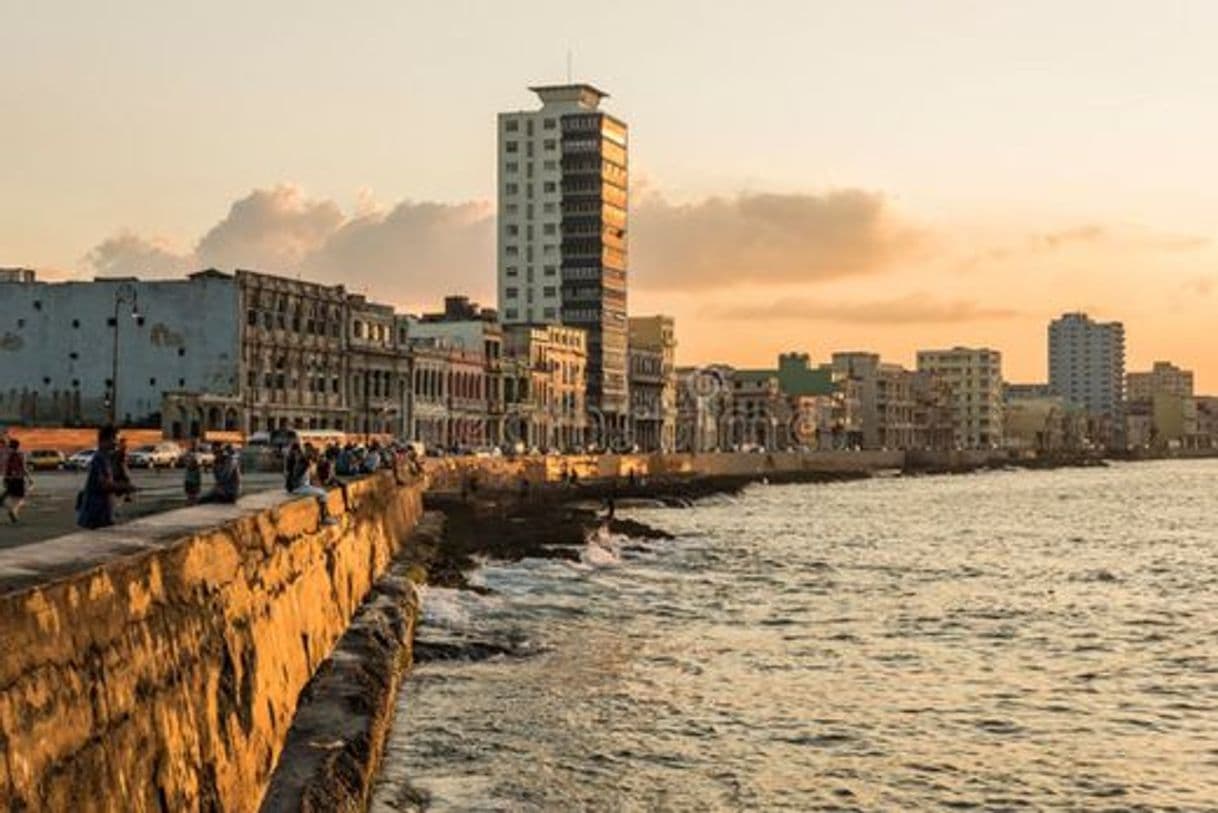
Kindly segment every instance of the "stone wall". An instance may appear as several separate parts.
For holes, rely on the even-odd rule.
[[[429,459],[424,464],[431,491],[456,492],[468,487],[472,475],[478,487],[493,490],[515,490],[524,479],[532,485],[560,481],[566,473],[574,473],[583,481],[605,478],[628,478],[632,472],[639,477],[762,477],[784,473],[813,472],[832,474],[865,473],[878,470],[903,468],[906,454],[900,451],[820,451],[816,452],[661,454],[582,456],[537,456],[514,458],[487,457],[481,458],[464,457]]]
[[[359,603],[385,569],[421,513],[421,482],[398,486],[389,472],[350,484],[351,506],[344,514],[341,495],[331,494],[331,509],[342,516],[339,526],[320,527],[317,503],[308,499],[282,501],[282,494],[256,495],[235,506],[199,506],[96,532],[5,551],[0,596],[0,808],[8,810],[137,811],[256,810],[290,726],[301,691],[347,627]]]

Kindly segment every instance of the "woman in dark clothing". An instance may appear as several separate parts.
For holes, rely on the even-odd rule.
[[[104,426],[99,429],[98,440],[98,450],[91,460],[84,488],[78,496],[77,513],[77,525],[87,529],[95,529],[114,525],[114,503],[116,496],[130,494],[134,489],[129,480],[123,482],[116,479],[113,458],[115,454],[115,429],[111,426]]]
[[[3,491],[0,491],[0,504],[7,507],[9,519],[14,524],[18,522],[18,517],[27,495],[27,486],[32,485],[32,479],[29,473],[24,454],[20,450],[19,440],[11,439],[8,443],[8,452],[3,464]]]

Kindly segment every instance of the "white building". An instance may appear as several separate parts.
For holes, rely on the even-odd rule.
[[[1003,444],[1004,413],[1001,353],[987,348],[972,348],[956,347],[948,350],[924,350],[917,353],[917,371],[936,374],[950,387],[952,394],[952,412],[956,447],[960,448],[979,449],[997,448]]]
[[[203,271],[182,280],[102,279],[84,282],[44,283],[27,274],[0,277],[0,421],[28,423],[97,424],[114,417],[121,422],[155,421],[161,410],[164,391],[186,390],[236,396],[242,357],[241,287],[233,276]],[[118,399],[111,411],[111,397]]]
[[[498,123],[498,309],[504,324],[560,323],[584,329],[588,339],[588,405],[605,417],[602,425],[612,431],[624,427],[628,409],[626,286],[627,262],[627,125],[598,109],[605,93],[585,83],[531,88],[543,102],[539,110],[500,113]]]
[[[1049,355],[1049,384],[1052,394],[1059,396],[1093,416],[1106,418],[1118,423],[1123,410],[1125,375],[1125,334],[1123,325],[1118,322],[1101,323],[1092,320],[1084,313],[1069,313],[1051,322],[1048,329]]]

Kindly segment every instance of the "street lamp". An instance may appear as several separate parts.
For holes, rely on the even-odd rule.
[[[124,304],[130,305],[132,320],[138,320],[141,315],[138,308],[138,291],[132,283],[124,282],[116,288],[114,296],[114,313],[112,321],[113,333],[112,360],[112,369],[108,415],[108,422],[112,425],[117,425],[117,407],[119,356],[119,318],[120,306]]]

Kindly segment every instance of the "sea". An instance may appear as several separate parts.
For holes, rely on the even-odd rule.
[[[682,508],[640,506],[619,512],[674,534],[674,540],[647,541],[594,533],[578,560],[484,561],[472,577],[485,591],[426,589],[418,640],[441,646],[405,679],[372,807],[375,811],[446,810],[1218,810],[1218,460],[1117,463],[1105,468],[989,472],[954,476],[892,477],[819,485],[758,485]]]

